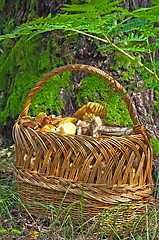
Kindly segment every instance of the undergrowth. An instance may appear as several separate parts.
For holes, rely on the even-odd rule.
[[[1,239],[72,239],[70,240],[79,239],[157,239],[158,233],[157,234],[158,222],[158,210],[155,205],[147,206],[147,212],[143,213],[139,219],[133,222],[131,227],[126,225],[123,229],[116,229],[115,224],[116,218],[115,220],[117,208],[113,207],[107,211],[103,212],[99,219],[92,222],[93,218],[86,221],[79,222],[74,225],[75,219],[71,216],[70,211],[75,206],[80,202],[74,202],[64,209],[60,205],[59,209],[55,209],[53,205],[42,205],[46,210],[42,216],[40,213],[35,216],[30,213],[28,205],[22,203],[16,191],[16,186],[14,180],[11,186],[7,186],[4,188],[1,187],[1,195],[0,199],[1,209],[1,220],[0,233]],[[124,211],[129,207],[123,204],[121,209]],[[37,204],[39,208],[39,203],[34,203],[36,207]],[[114,220],[112,217],[114,213]],[[128,227],[129,231],[125,228]],[[145,218],[143,223],[144,216]]]

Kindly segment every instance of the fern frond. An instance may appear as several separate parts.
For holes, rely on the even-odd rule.
[[[121,8],[116,5],[124,0],[114,1],[113,2],[110,0],[92,0],[88,3],[87,3],[80,5],[70,5],[64,4],[65,7],[61,8],[61,9],[66,11],[67,12],[73,12],[71,13],[78,12],[85,12],[89,13],[91,11],[97,12],[101,15],[105,15],[112,12],[112,10],[115,11],[121,11]]]
[[[155,37],[155,38],[159,36],[159,28],[158,27],[154,27],[153,25],[149,26],[148,28],[148,26],[144,28],[140,29],[141,34],[143,34],[148,37]]]
[[[159,1],[158,2],[157,0],[152,2],[153,4],[153,6],[149,8],[140,8],[139,10],[133,11],[132,15],[136,18],[141,18],[150,22],[150,23],[154,23],[159,22]]]
[[[149,8],[142,8],[133,12],[129,12],[125,9],[118,7],[117,4],[123,0],[116,1],[108,0],[90,0],[88,3],[75,5],[65,5],[62,9],[66,11],[66,14],[59,14],[52,18],[50,14],[45,18],[34,19],[34,21],[25,23],[15,29],[12,33],[0,36],[0,40],[28,35],[28,39],[30,39],[36,35],[47,32],[57,30],[73,33],[73,34],[80,33],[99,41],[103,44],[107,43],[107,48],[115,49],[129,58],[145,69],[148,73],[154,76],[159,82],[159,79],[156,74],[155,67],[155,51],[159,44],[157,40],[159,35],[159,27],[154,25],[155,22],[159,22],[159,16],[158,12],[159,6],[159,1],[157,0],[153,6]],[[147,52],[153,55],[153,70],[151,70],[134,57],[130,55],[127,51],[140,52]],[[153,44],[148,43],[148,38],[153,36],[156,40]]]
[[[149,53],[149,49],[145,49],[147,48],[144,46],[143,47],[139,45],[135,45],[133,46],[122,46],[122,50],[127,51],[138,52],[140,52],[147,53],[145,52]]]
[[[142,53],[140,52],[145,53],[149,53],[149,47],[144,44],[146,43],[140,44],[135,44],[137,43],[129,44],[127,45],[126,43],[122,45],[122,50],[130,52],[130,51],[133,52],[140,53],[138,52]],[[103,53],[105,53],[109,51],[114,49],[111,44],[107,44],[106,46],[100,47],[97,49]],[[115,43],[116,45],[116,42]]]
[[[143,28],[148,25],[148,22],[145,20],[140,18],[136,19],[137,18],[133,19],[135,18],[132,19],[132,18],[127,22],[129,23],[124,24],[124,25],[121,29],[116,32],[117,34],[130,32],[136,30],[141,30],[139,29]]]
[[[123,37],[123,38],[119,40],[114,42],[116,44],[122,43],[135,42],[145,42],[147,40],[147,36],[143,35],[139,35],[132,32],[126,37]]]

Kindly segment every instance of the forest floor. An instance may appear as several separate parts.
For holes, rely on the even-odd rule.
[[[93,239],[106,239],[111,240],[122,239],[126,240],[127,239],[138,240],[140,239],[155,240],[159,239],[159,228],[158,224],[159,216],[159,206],[158,202],[159,198],[159,192],[157,188],[157,183],[154,184],[154,192],[152,198],[152,202],[151,206],[147,205],[146,210],[140,217],[133,225],[131,229],[127,231],[123,230],[118,232],[119,227],[117,231],[111,224],[104,225],[105,227],[100,229],[98,223],[90,226],[87,221],[84,225],[79,224],[78,228],[74,226],[70,216],[68,214],[64,216],[64,220],[60,222],[58,217],[45,215],[43,216],[36,217],[30,213],[27,207],[21,200],[18,195],[17,189],[16,180],[14,176],[14,170],[15,156],[14,145],[13,145],[9,147],[0,147],[0,239],[6,239],[4,240],[14,239],[18,240],[21,239],[45,239],[56,240],[70,239],[74,240]],[[105,222],[109,219],[107,218]]]

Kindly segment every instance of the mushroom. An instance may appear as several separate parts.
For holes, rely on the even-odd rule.
[[[42,118],[47,117],[47,114],[43,112],[40,112],[35,118],[35,119],[36,122],[40,122]]]
[[[44,117],[42,118],[40,123],[41,127],[43,127],[48,124],[50,123],[50,121],[48,117]]]
[[[85,135],[89,135],[89,128],[88,123],[84,122],[86,121],[81,121],[78,125],[78,122],[76,128],[77,126],[77,135],[82,135],[80,134]]]
[[[43,126],[41,130],[41,132],[47,131],[52,132],[56,132],[56,127],[50,124],[46,124],[48,125]]]
[[[75,114],[75,117],[81,120],[87,120],[87,118],[89,119],[93,119],[97,116],[98,116],[102,119],[104,119],[106,116],[106,110],[105,106],[102,105],[98,103],[92,102],[90,102],[86,104],[82,107],[77,110]]]
[[[76,131],[76,127],[73,123],[69,122],[68,123],[64,123],[59,126],[56,130],[58,133],[63,134],[71,134],[75,135]]]

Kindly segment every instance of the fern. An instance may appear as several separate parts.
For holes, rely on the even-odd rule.
[[[117,34],[121,33],[125,33],[130,32],[135,30],[139,30],[148,23],[146,20],[139,18],[129,18],[128,22],[122,26],[122,28],[115,33],[119,33]]]
[[[60,30],[64,31],[66,35],[75,34],[82,34],[94,39],[99,43],[100,49],[109,47],[109,49],[114,49],[122,53],[147,72],[151,78],[158,82],[159,82],[158,71],[157,73],[155,62],[156,62],[155,55],[156,50],[159,44],[158,38],[159,34],[159,27],[154,25],[154,23],[159,22],[159,17],[158,13],[159,5],[159,0],[153,2],[153,6],[149,8],[141,8],[133,12],[129,12],[125,9],[118,6],[121,1],[101,0],[90,0],[89,2],[81,5],[78,4],[66,5],[62,8],[67,13],[63,14],[59,14],[52,18],[50,14],[45,18],[34,19],[34,21],[25,23],[18,27],[11,33],[0,36],[0,40],[3,40],[7,38],[13,38],[27,35],[29,40],[38,34],[61,29]],[[148,61],[145,57],[145,53],[149,55],[151,61],[149,67],[144,63]],[[154,43],[149,44],[149,39],[151,36],[155,39]]]
[[[153,1],[152,2],[153,6],[149,8],[142,8],[137,10],[133,12],[133,16],[138,18],[140,17],[142,19],[147,20],[151,23],[154,23],[159,22],[159,16],[158,12],[159,6],[159,1],[157,0]]]

